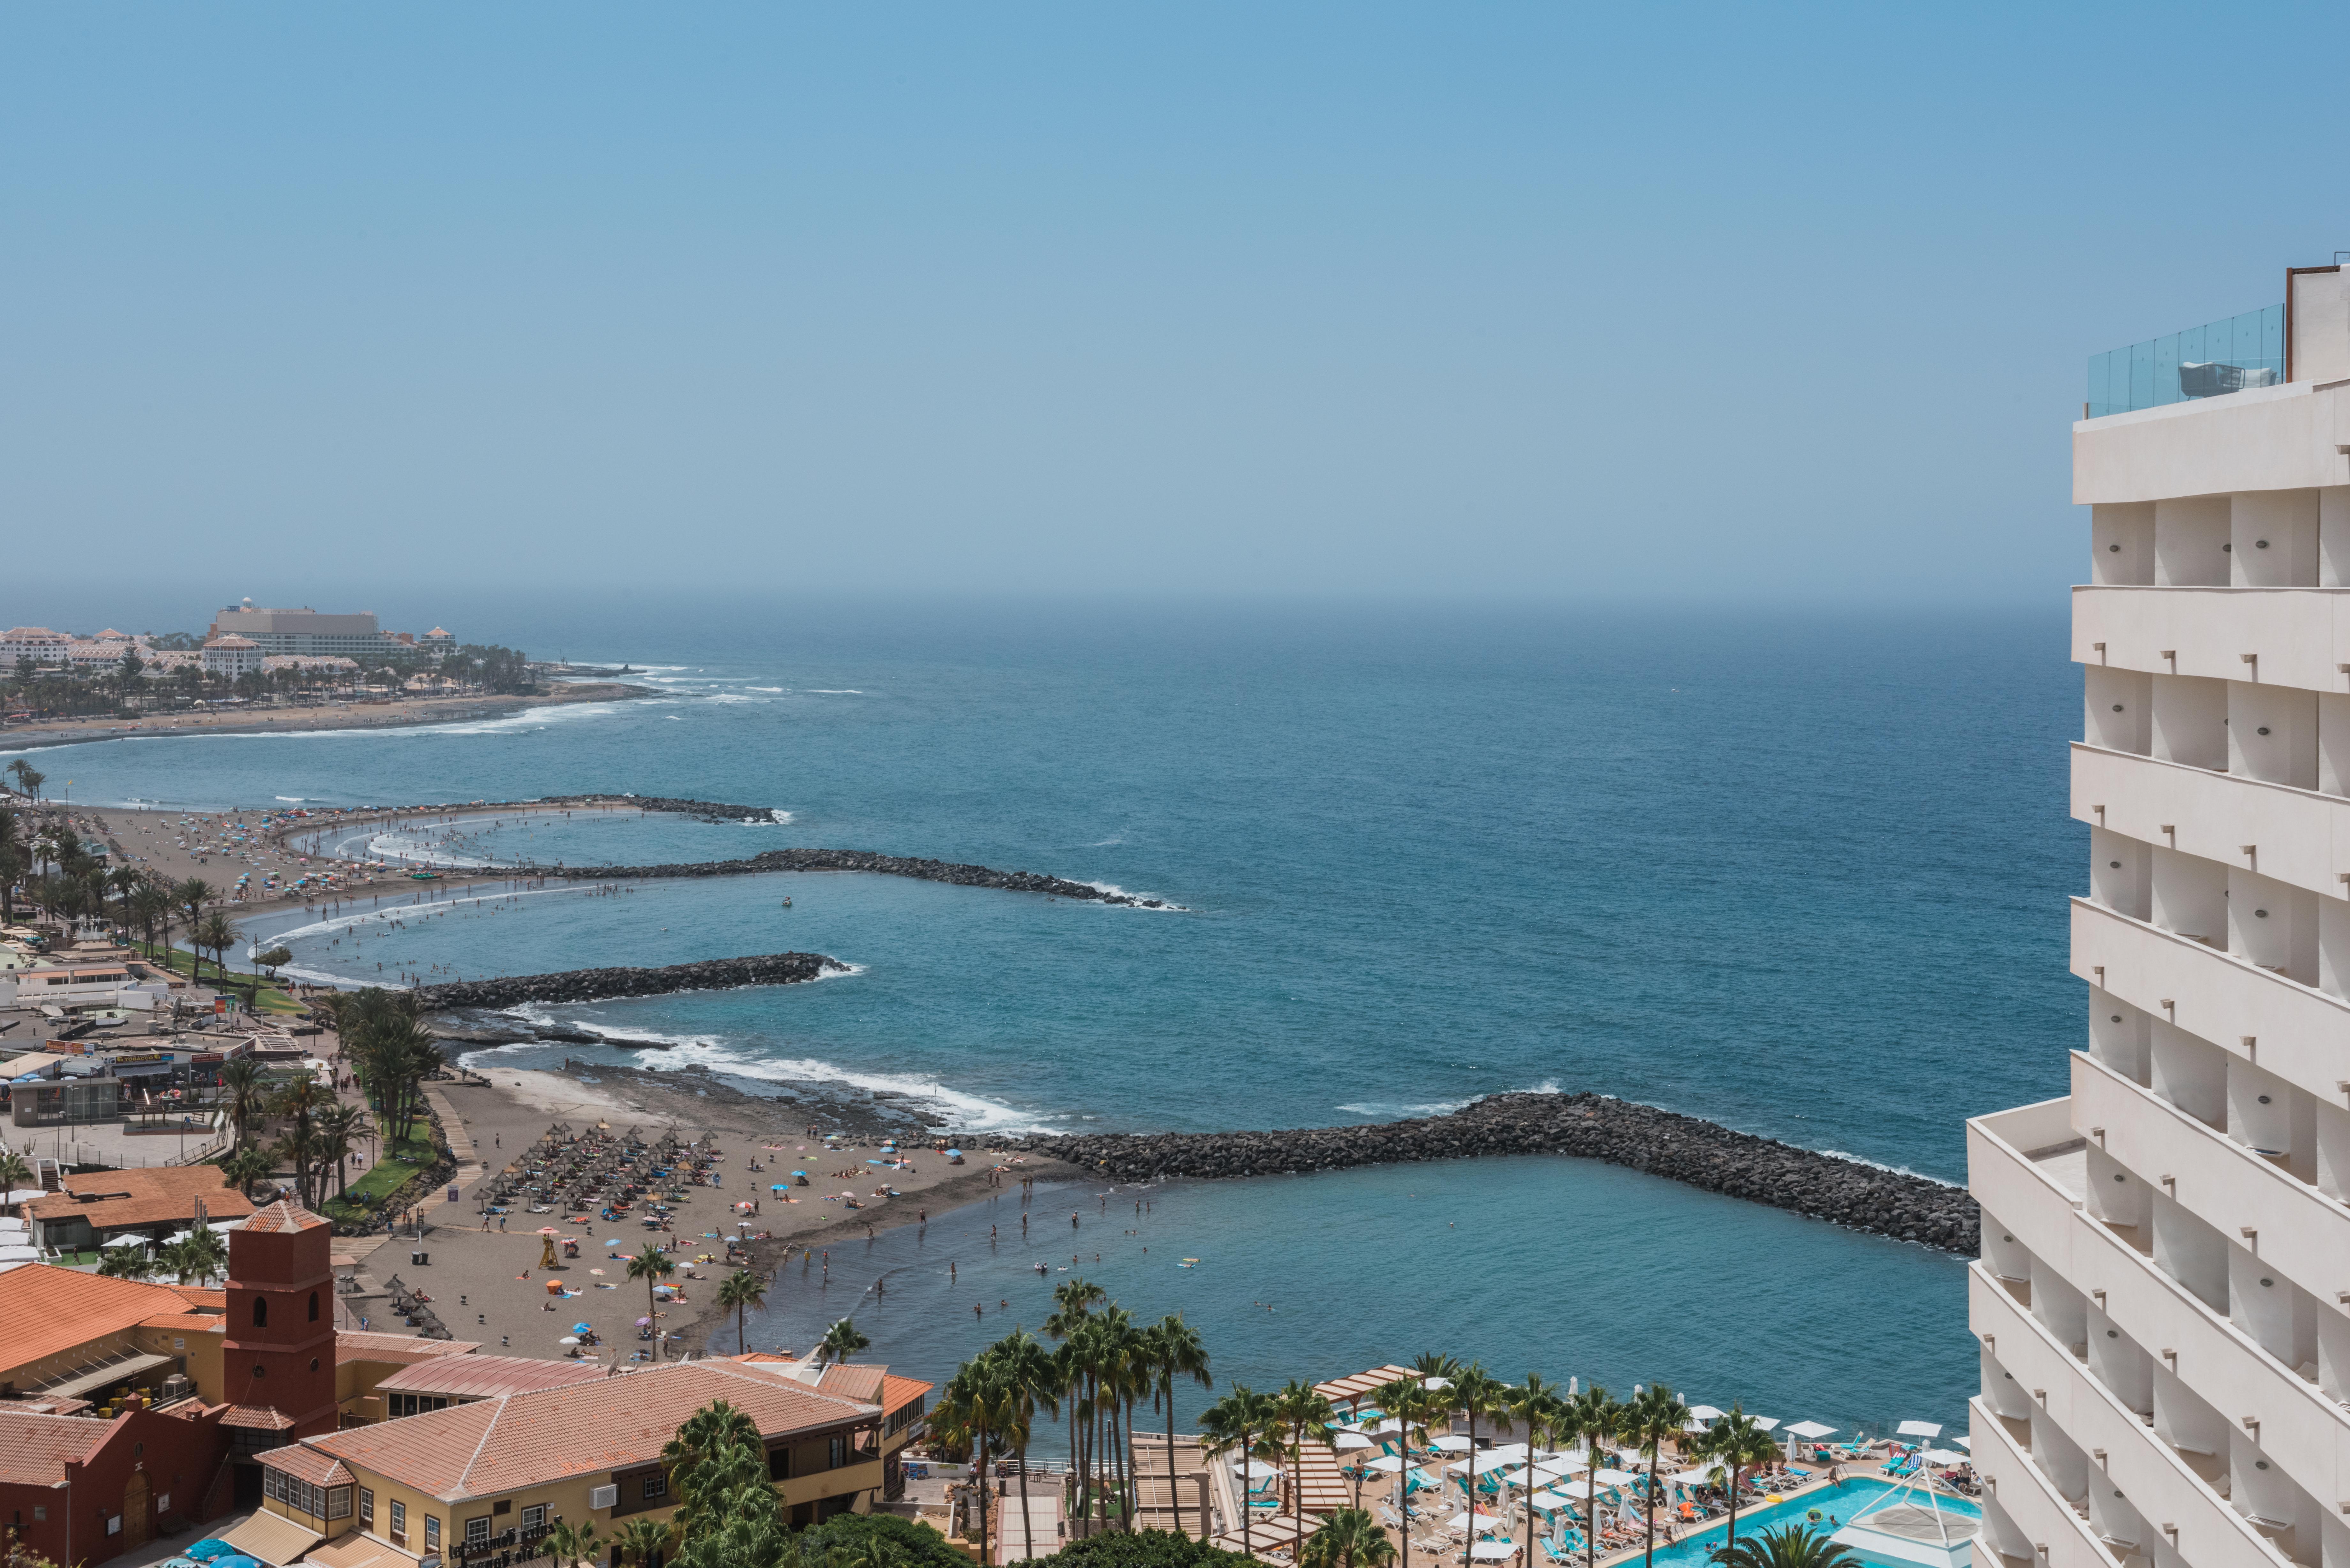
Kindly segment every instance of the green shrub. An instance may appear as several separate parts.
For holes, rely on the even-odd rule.
[[[877,1537],[896,1550],[908,1568],[972,1568],[969,1557],[950,1546],[938,1530],[890,1514],[862,1515],[844,1513],[803,1530],[795,1539],[802,1564],[823,1564],[837,1552],[845,1557],[858,1555],[867,1541]],[[991,1531],[994,1521],[991,1510]]]
[[[1054,1568],[1258,1568],[1252,1559],[1241,1553],[1225,1551],[1173,1532],[1145,1530],[1131,1533],[1111,1532],[1072,1542],[1056,1553],[1038,1561]]]

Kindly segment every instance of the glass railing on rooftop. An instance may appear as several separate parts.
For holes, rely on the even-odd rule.
[[[2284,379],[2284,306],[2280,304],[2090,357],[2087,369],[2086,416],[2092,418],[2277,384]]]

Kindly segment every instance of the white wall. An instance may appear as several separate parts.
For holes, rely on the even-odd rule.
[[[2155,504],[2149,502],[2098,504],[2093,507],[2091,530],[2092,550],[2090,582],[2103,585],[2151,585],[2155,580]]]
[[[2155,504],[2155,585],[2160,587],[2199,587],[2231,585],[2231,502],[2228,495],[2202,495],[2157,501]]]
[[[2286,587],[2319,585],[2319,492],[2312,489],[2240,493],[2230,497],[2231,584],[2240,587]]]
[[[2229,766],[2230,750],[2227,730],[2229,682],[2223,680],[2157,674],[2151,677],[2151,720],[2150,754],[2161,760],[2213,770],[2224,770]]]
[[[2298,689],[2228,680],[2228,771],[2268,783],[2311,790],[2317,788],[2318,711],[2316,693]]]
[[[2091,665],[2084,668],[2085,712],[2084,739],[2087,743],[2141,755],[2148,754],[2151,742],[2152,674]],[[2350,763],[2350,744],[2345,744],[2345,763]]]

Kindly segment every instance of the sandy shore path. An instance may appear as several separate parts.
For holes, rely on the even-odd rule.
[[[130,720],[109,717],[40,721],[19,727],[0,728],[0,753],[138,735],[168,735],[190,733],[258,733],[363,729],[458,722],[504,716],[536,707],[620,701],[655,695],[650,689],[618,681],[577,681],[560,684],[543,693],[499,696],[419,697],[361,703],[332,702],[319,705],[253,710],[231,709]]]

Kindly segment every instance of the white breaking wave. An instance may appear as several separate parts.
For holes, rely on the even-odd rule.
[[[1096,880],[1084,880],[1081,885],[1096,888],[1107,894],[1120,898],[1137,899],[1159,897],[1149,893],[1132,893],[1115,884]],[[1158,909],[1150,912],[1191,912],[1188,908],[1170,900],[1162,899]],[[1139,903],[1130,907],[1142,908]]]
[[[810,694],[865,694],[861,689],[806,689]]]
[[[292,804],[300,804],[305,803],[307,797],[296,797],[278,795],[274,797],[278,801]]]
[[[782,687],[749,686],[745,689],[752,691],[776,694],[781,694],[788,690]]]
[[[1819,1152],[1828,1157],[1887,1172],[1918,1179],[1945,1187],[1956,1189],[1963,1185],[1903,1166],[1887,1164],[1838,1149],[1825,1149]]]

